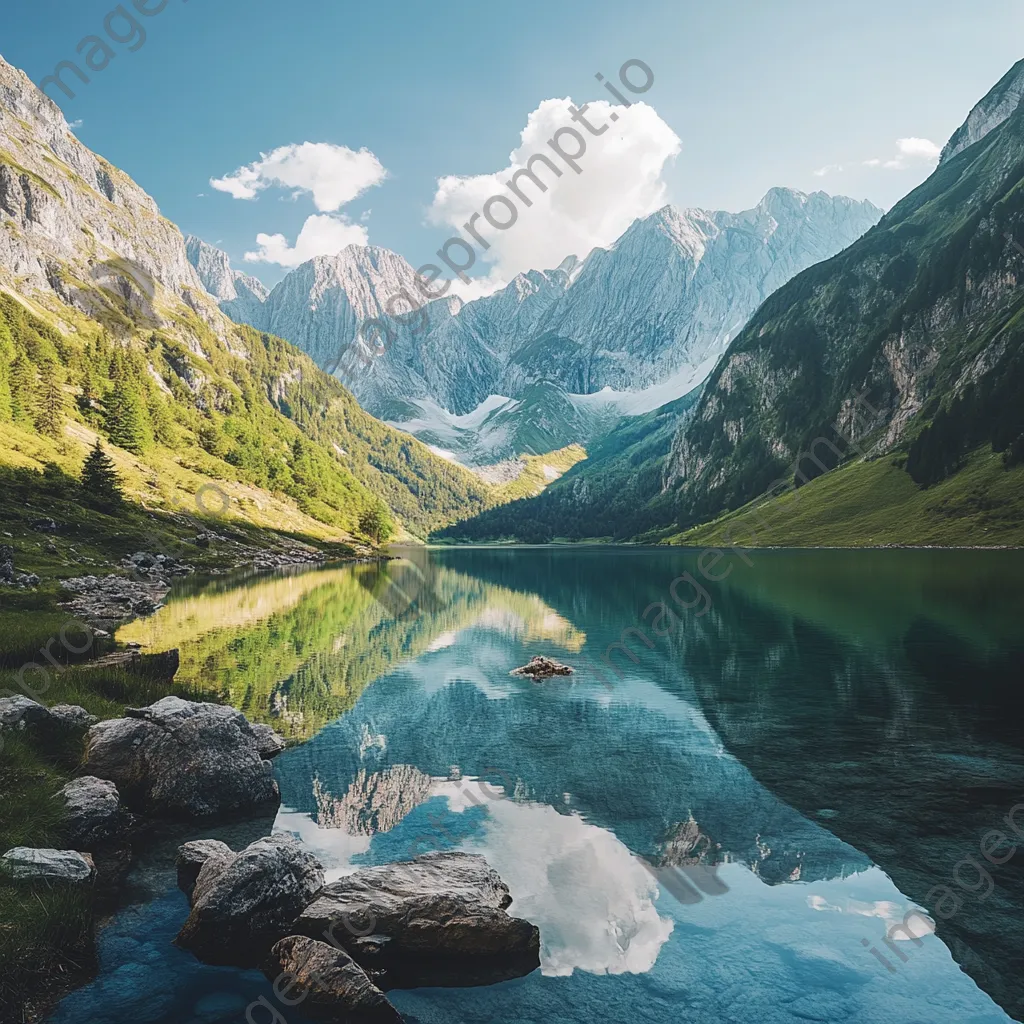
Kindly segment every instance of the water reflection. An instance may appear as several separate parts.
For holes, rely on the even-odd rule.
[[[513,911],[541,926],[542,972],[490,988],[394,993],[398,1007],[422,1022],[635,1020],[664,1022],[703,1016],[744,1021],[1007,1021],[954,960],[1015,1013],[1022,1007],[1015,970],[1024,879],[1018,860],[1006,865],[990,901],[970,904],[921,943],[894,976],[869,950],[977,845],[978,833],[1024,796],[1024,768],[1008,693],[1020,667],[1021,559],[910,553],[765,553],[712,591],[712,610],[702,618],[680,615],[669,635],[638,645],[611,688],[594,666],[651,603],[668,599],[669,582],[694,562],[686,552],[603,550],[420,551],[398,562],[283,575],[189,593],[120,635],[155,649],[180,648],[182,682],[208,690],[304,742],[276,762],[285,802],[275,826],[300,836],[324,860],[329,877],[436,848],[482,851],[513,890]],[[539,652],[577,666],[577,675],[539,685],[507,673]],[[183,992],[175,1006],[152,1020],[188,1019]],[[217,976],[236,996],[252,981]],[[189,963],[194,985],[211,969]]]

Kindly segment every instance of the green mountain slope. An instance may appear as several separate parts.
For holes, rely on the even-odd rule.
[[[21,73],[0,58],[0,433],[0,465],[39,470],[49,462],[76,477],[96,435],[111,445],[129,496],[157,509],[191,504],[203,484],[223,483],[233,499],[232,514],[262,525],[339,539],[358,533],[362,514],[384,502],[410,533],[418,536],[494,505],[501,496],[475,475],[441,458],[408,435],[388,427],[363,412],[347,390],[286,341],[233,324],[204,290],[187,257],[183,238],[140,187],[77,141],[57,107]]]
[[[912,494],[962,471],[970,452],[991,446],[1012,466],[1024,457],[1024,371],[1020,346],[1024,337],[1024,255],[1024,110],[1017,109],[1006,120],[943,164],[866,235],[836,257],[804,272],[769,298],[730,347],[709,380],[695,414],[675,439],[667,466],[667,483],[675,492],[678,525],[684,528],[741,506],[769,488],[799,485],[852,459],[903,452]],[[1024,61],[1010,74],[1024,75]]]
[[[695,391],[650,413],[621,419],[613,430],[590,447],[587,460],[578,464],[538,496],[512,502],[437,532],[435,539],[464,541],[515,540],[530,543],[547,542],[553,539],[574,540],[601,539],[624,540],[670,526],[676,513],[670,497],[663,494],[662,480],[665,462],[682,417],[695,405],[700,391]]]

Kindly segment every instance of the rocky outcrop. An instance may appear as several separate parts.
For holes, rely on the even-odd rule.
[[[1012,115],[1024,97],[1024,59],[1017,62],[1003,78],[971,111],[963,125],[954,133],[942,151],[940,164],[945,163],[986,136]]]
[[[225,843],[218,840],[199,840],[186,843],[179,848],[176,860],[177,878],[177,887],[191,899],[199,875],[205,865],[212,859],[224,864],[236,857],[234,851]]]
[[[77,849],[92,850],[121,836],[133,823],[133,817],[121,806],[120,797],[116,787],[112,782],[89,776],[73,779],[55,797],[63,803],[65,815],[63,825],[64,837],[68,843]]]
[[[560,663],[544,656],[534,656],[527,664],[511,671],[510,676],[526,676],[531,678],[535,681],[551,678],[555,676],[567,676],[573,674],[574,670],[569,666]]]
[[[142,579],[134,579],[118,575],[99,577],[90,575],[61,580],[61,586],[75,596],[61,606],[89,625],[112,629],[137,617],[151,614],[157,610],[170,589],[170,582],[161,576],[152,576]]]
[[[18,572],[15,568],[14,561],[14,549],[9,545],[0,545],[0,586],[24,589],[30,589],[38,585],[40,581],[38,575]]]
[[[271,982],[286,975],[290,978],[289,999],[299,1001],[303,1011],[313,1016],[344,1020],[353,1024],[400,1024],[402,1017],[383,994],[344,950],[303,936],[289,936],[274,946],[266,973]]]
[[[332,883],[305,909],[293,928],[295,933],[318,939],[326,937],[344,947],[362,967],[377,972],[383,988],[489,983],[529,973],[539,965],[539,931],[533,924],[510,916],[506,911],[512,901],[508,888],[482,856],[461,853],[428,854],[412,861],[364,869]]]
[[[191,896],[192,911],[175,941],[205,963],[250,966],[259,965],[275,942],[289,934],[297,917],[324,884],[323,869],[318,860],[290,836],[274,835],[258,841],[239,853],[228,856],[213,848],[199,871]],[[193,848],[185,854],[193,863],[201,854]]]
[[[205,288],[217,301],[223,312],[237,323],[249,324],[259,329],[263,318],[263,305],[270,291],[257,278],[232,269],[227,254],[194,236],[187,236],[185,240],[188,258],[196,270]]]
[[[270,763],[263,758],[257,735],[243,714],[229,707],[205,703],[193,703],[171,695],[144,709],[127,709],[125,718],[98,723],[89,731],[85,771],[116,784],[122,798],[131,809],[148,816],[193,818],[256,810],[281,799]]]
[[[95,865],[90,855],[74,851],[18,847],[7,851],[0,860],[0,873],[13,881],[83,884],[91,881],[95,873]]]

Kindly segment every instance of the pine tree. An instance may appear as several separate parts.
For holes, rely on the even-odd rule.
[[[98,436],[94,446],[86,458],[81,477],[82,489],[97,505],[110,507],[118,504],[124,499],[114,462],[104,450]]]
[[[41,367],[41,382],[38,394],[38,402],[35,415],[35,427],[45,435],[58,439],[63,438],[66,406],[66,400],[57,365],[48,361]]]
[[[123,359],[118,362],[113,390],[106,400],[106,423],[108,436],[112,443],[135,454],[142,454],[152,442],[148,419],[139,384],[130,366]]]
[[[9,389],[10,387],[12,420],[17,424],[30,424],[34,418],[37,401],[36,369],[23,353],[19,353],[11,367]]]

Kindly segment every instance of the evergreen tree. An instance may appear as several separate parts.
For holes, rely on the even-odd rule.
[[[103,450],[99,437],[85,461],[81,479],[82,489],[97,505],[109,507],[117,505],[122,501],[123,495],[114,463],[110,456]]]
[[[24,353],[19,353],[11,367],[9,388],[11,397],[11,409],[13,422],[21,424],[31,424],[35,414],[37,397],[36,370]]]
[[[394,534],[396,527],[389,510],[383,502],[377,501],[364,512],[359,521],[359,528],[362,533],[378,545],[386,543]]]
[[[152,442],[148,419],[139,381],[131,366],[122,358],[115,369],[114,387],[106,401],[106,419],[107,431],[110,441],[116,445],[135,454],[142,454]]]
[[[58,439],[63,438],[66,406],[66,400],[57,365],[52,362],[46,362],[41,369],[41,380],[35,417],[36,428],[43,434]]]

